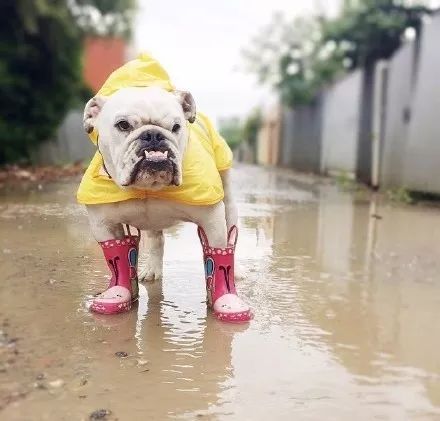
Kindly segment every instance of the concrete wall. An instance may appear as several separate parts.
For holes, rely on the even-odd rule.
[[[413,63],[416,43],[409,43],[401,48],[392,58],[388,64],[388,82],[386,92],[386,117],[383,144],[381,151],[381,164],[380,185],[383,187],[395,186],[401,184],[403,175],[405,154],[407,150],[409,123],[413,86]]]
[[[331,174],[344,173],[352,177],[356,174],[357,168],[357,156],[359,131],[362,79],[363,71],[356,71],[347,76],[334,85],[327,89],[324,95],[323,108],[322,139],[321,171],[326,174]]]
[[[280,165],[303,171],[312,172],[319,172],[321,163],[321,151],[322,109],[322,96],[316,99],[313,105],[305,107],[299,107],[293,110],[285,107],[282,112],[281,140],[280,145]]]
[[[51,164],[55,164],[60,165],[73,162],[84,161],[90,160],[96,149],[85,133],[83,127],[83,112],[79,110],[72,110],[67,115],[58,130],[54,139],[41,144],[38,149],[32,153],[32,161],[36,164],[46,165]]]
[[[361,90],[360,96],[362,103],[359,112],[357,153],[356,170],[356,178],[364,182],[369,183],[370,181],[371,167],[371,132],[373,109],[374,70],[374,66],[371,65],[363,69],[362,75]]]
[[[423,24],[422,35],[411,43],[403,45],[390,60],[377,62],[366,69],[349,74],[322,92],[320,106],[301,107],[283,111],[280,151],[280,165],[306,171],[320,171],[325,174],[335,175],[342,173],[377,187],[405,187],[409,189],[440,194],[440,85],[438,81],[440,72],[440,49],[437,44],[440,37],[440,13]],[[320,160],[320,168],[315,164]]]
[[[440,85],[439,81],[440,69],[440,50],[439,46],[440,34],[440,15],[436,15],[432,20],[424,25],[421,42],[418,73],[417,71],[416,87],[413,98],[412,114],[410,123],[409,132],[403,163],[404,170],[401,184],[410,189],[436,193],[440,193]]]

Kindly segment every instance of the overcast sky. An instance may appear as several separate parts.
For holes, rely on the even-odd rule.
[[[256,85],[254,76],[243,72],[238,68],[243,67],[241,51],[257,33],[260,28],[269,22],[274,12],[280,11],[289,16],[314,13],[317,7],[333,13],[341,0],[214,0],[139,0],[139,10],[135,26],[135,49],[147,51],[160,61],[167,70],[176,87],[192,91],[199,108],[215,119],[237,115],[246,115],[255,105],[259,105],[267,95],[266,91]]]
[[[343,0],[139,0],[139,9],[135,25],[134,49],[138,51],[147,51],[160,61],[167,70],[176,87],[192,91],[199,108],[215,119],[237,115],[244,116],[255,106],[267,103],[268,91],[256,85],[254,75],[244,73],[241,51],[258,32],[261,27],[270,22],[272,15],[279,10],[289,17],[312,14],[324,11],[331,15],[336,13]],[[431,0],[427,2],[436,7],[440,6],[440,0]]]

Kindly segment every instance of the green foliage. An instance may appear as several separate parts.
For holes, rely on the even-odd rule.
[[[231,148],[231,149],[235,149],[239,145],[243,139],[242,125],[238,118],[231,118],[220,121],[220,126],[219,131],[221,135],[226,141]]]
[[[121,19],[115,18],[125,5],[133,5],[133,1],[123,0],[76,0],[1,0],[0,5],[0,164],[28,160],[32,148],[51,137],[68,110],[76,100],[86,95],[87,88],[82,84],[81,69],[82,37],[89,29],[85,23],[84,15],[91,14],[102,34],[127,33],[128,16],[124,8]]]
[[[255,108],[246,119],[243,125],[242,130],[242,138],[247,141],[251,145],[255,145],[256,143],[259,130],[262,124],[261,109]]]
[[[351,177],[345,172],[339,172],[335,178],[336,183],[338,186],[342,191],[353,192],[358,191],[360,188],[359,184]]]
[[[47,139],[51,136],[70,105],[80,85],[80,41],[75,30],[72,26],[71,17],[68,9],[63,1],[42,1],[28,2],[24,0],[3,0],[0,6],[0,54],[1,58],[0,67],[0,164],[28,158],[30,148],[39,142]]]
[[[252,47],[244,51],[244,58],[249,70],[257,74],[260,82],[273,86],[279,94],[283,103],[292,106],[310,104],[314,98],[318,89],[331,80],[339,73],[343,71],[343,65],[340,52],[330,44],[322,43],[321,19],[313,18],[309,19],[299,18],[292,21],[286,21],[282,15],[275,15],[271,23],[260,31],[258,36],[254,38]]]
[[[440,204],[440,195],[436,193],[427,192],[419,191],[412,191],[405,187],[398,187],[400,188],[391,189],[386,192],[388,199],[394,202],[401,204],[414,205],[421,204],[439,206]]]
[[[249,70],[257,75],[260,82],[270,85],[280,94],[281,101],[288,106],[306,105],[311,103],[320,89],[348,70],[371,63],[378,59],[390,57],[401,44],[406,30],[411,27],[417,33],[420,29],[422,17],[430,11],[422,6],[407,6],[404,1],[394,0],[347,0],[339,17],[332,19],[317,16],[307,19],[303,18],[287,21],[280,15],[275,15],[271,23],[261,30],[248,49],[244,51],[244,58]]]
[[[398,188],[387,191],[387,195],[390,200],[395,202],[407,204],[413,204],[414,202],[414,198],[413,198],[411,193],[407,188],[403,187]]]
[[[77,23],[84,33],[102,36],[121,36],[127,38],[131,36],[132,21],[136,7],[136,0],[72,0],[72,6],[71,8]]]
[[[419,33],[423,16],[432,12],[427,7],[406,5],[404,1],[392,0],[364,0],[345,7],[341,16],[336,19],[323,22],[323,42],[333,41],[344,51],[343,55],[350,68],[355,68],[375,61],[379,59],[387,59],[401,46],[405,33],[410,27],[415,33]]]
[[[242,141],[246,141],[252,145],[256,145],[257,135],[262,123],[261,118],[261,111],[257,108],[251,112],[247,118],[243,121],[236,117],[222,120],[220,122],[220,129],[219,131],[222,136],[227,142],[231,149],[235,149]]]

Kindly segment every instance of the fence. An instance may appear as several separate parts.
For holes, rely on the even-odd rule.
[[[280,164],[284,166],[291,166],[302,171],[310,171],[315,172],[319,171],[321,159],[322,106],[322,100],[319,96],[311,107],[300,107],[294,110],[284,109],[283,111],[280,148]]]
[[[440,108],[440,85],[437,80],[440,73],[440,50],[437,43],[440,38],[440,15],[436,14],[429,22],[424,24],[419,38],[402,46],[390,60],[378,62],[374,67],[353,72],[321,92],[315,103],[309,106],[282,110],[279,117],[281,121],[281,135],[274,142],[279,143],[277,164],[295,169],[333,175],[341,173],[372,185],[386,188],[403,186],[412,190],[440,193],[440,118],[437,113]]]

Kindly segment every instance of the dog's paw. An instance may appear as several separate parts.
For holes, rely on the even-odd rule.
[[[138,271],[138,275],[139,281],[144,282],[152,282],[162,280],[163,270],[162,266],[162,262],[158,261],[158,259],[153,259],[149,258],[144,267]]]

